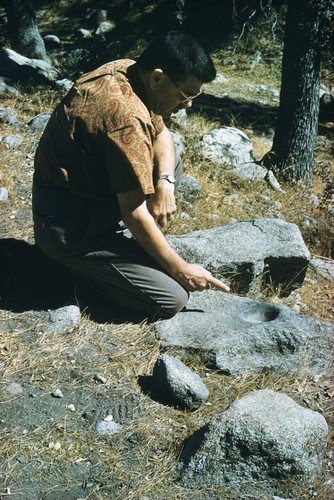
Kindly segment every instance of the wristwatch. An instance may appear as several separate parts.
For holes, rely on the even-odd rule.
[[[167,180],[169,183],[174,184],[176,183],[176,180],[174,176],[170,174],[163,174],[159,176],[158,176],[156,180],[159,181],[157,180],[163,179]]]

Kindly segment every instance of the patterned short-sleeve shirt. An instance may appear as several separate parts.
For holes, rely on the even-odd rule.
[[[164,128],[163,118],[155,115],[148,110],[144,103],[144,97],[135,69],[134,61],[126,59],[108,63],[94,71],[86,74],[77,80],[71,90],[54,111],[40,141],[35,158],[35,178],[40,184],[65,188],[82,195],[97,198],[107,198],[117,193],[129,191],[140,187],[146,196],[154,192],[152,175],[153,167],[153,146],[155,138]]]

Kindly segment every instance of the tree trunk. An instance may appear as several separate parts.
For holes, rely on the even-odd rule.
[[[326,8],[327,0],[288,0],[288,8],[285,31],[285,36],[282,66],[282,77],[280,99],[280,103],[272,149],[264,160],[264,164],[272,169],[277,177],[283,181],[302,180],[309,185],[312,179],[314,151],[318,125],[320,78],[321,44],[323,23],[326,16]]]
[[[34,11],[34,2],[31,0],[5,0],[4,4],[6,12],[8,24],[8,34],[12,49],[29,58],[42,59],[49,62],[49,58],[46,52],[45,45],[37,26]]]

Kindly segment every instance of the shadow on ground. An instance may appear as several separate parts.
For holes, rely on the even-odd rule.
[[[0,309],[9,310],[16,312],[21,312],[29,310],[40,310],[57,309],[70,301],[74,297],[73,288],[73,280],[68,271],[44,255],[37,247],[22,240],[11,238],[6,239],[0,239]]]
[[[78,280],[75,287],[74,279],[69,270],[48,258],[34,245],[29,244],[25,241],[12,238],[0,239],[0,309],[19,313],[32,310],[39,311],[55,310],[66,305],[79,305],[81,312],[97,323],[123,323],[127,322],[140,323],[147,320],[143,315],[134,313],[116,304],[112,303]]]

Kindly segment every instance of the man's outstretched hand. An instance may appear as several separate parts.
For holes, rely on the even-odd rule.
[[[201,266],[196,264],[191,264],[187,263],[184,271],[176,273],[175,278],[186,290],[190,292],[201,291],[212,288],[225,292],[229,292],[230,288],[224,283],[220,280],[212,276],[212,274]]]

